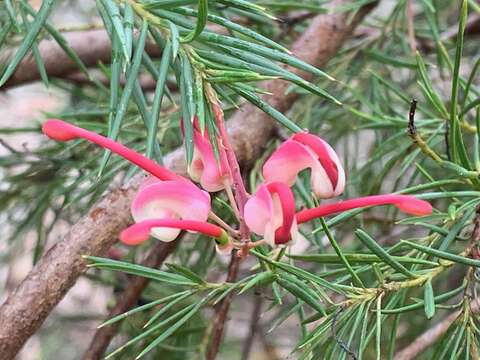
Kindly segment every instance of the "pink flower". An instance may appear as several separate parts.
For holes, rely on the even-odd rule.
[[[329,198],[337,196],[343,192],[345,184],[345,173],[337,155],[330,145],[319,137],[305,132],[296,134],[282,144],[269,158],[265,163],[263,167],[263,174],[266,181],[279,181],[287,184],[291,187],[295,183],[298,173],[308,168],[311,170],[311,182],[312,190],[318,198]]]
[[[176,219],[191,220],[199,222],[205,222],[208,218],[210,210],[210,197],[208,193],[201,190],[193,184],[189,182],[175,180],[154,182],[148,180],[147,184],[141,187],[133,201],[131,207],[132,216],[137,224],[146,220],[167,219]],[[172,227],[153,227],[150,234],[159,240],[168,242],[174,240],[178,235],[181,229]]]
[[[145,180],[141,186],[132,204],[131,209],[133,217],[136,222],[141,222],[148,220],[169,219],[173,221],[182,220],[201,222],[205,222],[209,216],[210,208],[210,197],[208,193],[201,190],[190,181],[174,173],[142,155],[128,148],[123,145],[103,136],[76,126],[72,125],[60,120],[47,120],[43,126],[43,132],[49,137],[58,141],[67,141],[82,138],[106,148],[130,161],[153,175]],[[164,227],[152,225],[151,234],[162,241],[171,241],[175,239],[183,227],[175,227],[170,224]],[[143,227],[134,227],[134,229],[141,230],[136,238],[129,243],[136,243],[143,237],[145,226]],[[133,229],[127,232],[131,239]]]
[[[400,210],[408,214],[416,216],[424,216],[432,213],[432,205],[426,201],[418,199],[414,196],[406,195],[387,194],[385,195],[379,195],[369,196],[346,200],[336,203],[322,205],[315,208],[302,210],[296,214],[296,219],[299,224],[310,221],[315,218],[322,217],[357,208],[385,205],[394,205]]]
[[[271,182],[260,185],[255,195],[250,198],[247,202],[244,209],[245,222],[252,231],[259,235],[263,235],[266,242],[273,246],[287,243],[291,240],[295,241],[298,235],[297,224],[295,218],[295,206],[293,194],[288,186],[280,182]]]
[[[216,156],[206,128],[203,133],[200,130],[197,117],[194,122],[193,140],[194,144],[194,152],[192,162],[188,168],[187,171],[192,180],[199,183],[206,190],[210,192],[215,192],[225,189],[226,182],[230,182],[231,176],[225,151],[218,140],[218,159]],[[184,131],[183,120],[182,121],[182,131]]]
[[[210,192],[215,192],[224,189],[225,185],[225,181],[229,181],[230,177],[229,168],[228,166],[224,149],[219,148],[219,161],[215,156],[214,150],[207,133],[206,132],[202,135],[199,130],[195,129],[194,132],[194,156],[191,164],[188,169],[188,173],[193,180],[200,183],[204,189]]]

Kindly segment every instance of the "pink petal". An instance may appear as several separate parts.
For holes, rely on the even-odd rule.
[[[271,196],[269,192],[264,184],[261,184],[257,191],[253,196],[249,198],[245,205],[244,209],[244,213],[245,221],[249,228],[254,232],[259,235],[264,235],[268,223],[270,222],[273,215],[273,202]]]
[[[345,172],[336,153],[330,145],[319,137],[308,133],[298,133],[293,136],[282,144],[280,146],[265,163],[263,169],[263,175],[267,181],[279,181],[287,184],[291,186],[295,183],[298,173],[308,168],[311,168],[311,177],[312,189],[318,198],[330,198],[338,195],[343,192],[345,184]]]
[[[395,205],[400,210],[408,214],[416,216],[424,216],[432,214],[433,209],[432,205],[428,202],[423,200],[418,199],[412,196],[406,196]]]
[[[266,181],[270,182],[277,181],[285,183],[290,186],[294,185],[299,172],[305,169],[316,167],[318,162],[313,153],[305,146],[290,139],[280,145],[274,153],[268,158],[263,167],[263,174]]]
[[[150,219],[169,218],[177,218],[187,220],[207,221],[210,209],[210,197],[208,193],[199,189],[194,185],[190,183],[182,181],[164,181],[154,183],[143,187],[137,194],[132,203],[131,209],[133,218],[137,222]],[[180,230],[168,228],[160,228],[152,228],[152,235],[163,241],[170,241],[176,238]]]
[[[338,168],[337,170],[338,157],[336,162],[331,159],[332,152],[336,156],[335,152],[333,150],[330,145],[318,136],[304,132],[302,133],[298,133],[292,136],[292,140],[296,141],[308,147],[312,151],[316,154],[317,158],[327,174],[328,177],[333,185],[336,186],[338,179]]]
[[[143,180],[144,181],[140,184],[139,191],[148,186],[154,184],[161,182],[162,181],[157,178],[153,176],[149,175]]]
[[[161,180],[188,180],[159,165],[150,159],[119,143],[101,135],[73,125],[57,119],[49,119],[43,124],[42,129],[45,134],[51,138],[58,141],[69,141],[78,138],[82,138],[110,150],[155,176]]]
[[[296,223],[294,219],[295,211],[294,200],[290,190],[285,184],[276,182],[262,184],[258,189],[256,193],[247,202],[244,209],[244,215],[247,226],[254,232],[259,235],[263,235],[264,240],[272,246],[289,243],[290,237],[289,232],[296,237]],[[281,228],[286,225],[285,232]],[[286,189],[289,194],[284,194]],[[284,212],[283,206],[287,207]],[[287,200],[285,195],[289,195]]]
[[[296,214],[297,223],[303,223],[311,220],[315,218],[322,217],[358,208],[371,206],[394,205],[400,210],[411,215],[422,216],[431,214],[433,210],[432,206],[426,201],[418,199],[410,195],[387,194],[383,195],[375,195],[351,199],[339,202],[322,205],[315,208],[307,209],[301,211]]]
[[[189,174],[193,180],[198,181],[204,189],[210,192],[215,192],[223,189],[224,185],[223,181],[224,175],[215,157],[213,148],[206,134],[202,135],[198,130],[194,130],[194,141],[195,149],[194,158],[189,170]]]

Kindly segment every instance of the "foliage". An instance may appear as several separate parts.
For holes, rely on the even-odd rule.
[[[273,117],[287,132],[306,128],[321,135],[343,153],[343,162],[348,173],[347,196],[394,192],[431,200],[436,210],[430,217],[400,218],[395,210],[353,210],[300,228],[308,244],[301,254],[262,246],[251,251],[249,267],[234,284],[222,281],[226,266],[202,236],[189,236],[168,261],[172,264],[161,271],[136,265],[151,243],[129,252],[122,261],[91,258],[94,277],[121,286],[116,271],[152,279],[138,307],[105,323],[120,321],[128,340],[109,354],[118,358],[146,357],[176,359],[195,354],[202,358],[210,333],[209,309],[232,292],[253,302],[262,297],[265,316],[259,336],[267,336],[293,319],[298,326],[292,351],[297,359],[389,359],[446,314],[458,311],[458,317],[440,340],[421,356],[427,358],[478,358],[478,307],[473,306],[477,287],[478,241],[473,230],[480,201],[480,117],[478,77],[479,64],[478,39],[464,35],[468,16],[480,13],[476,2],[420,1],[415,7],[415,44],[409,35],[408,0],[388,2],[391,8],[370,17],[362,31],[321,71],[299,60],[286,51],[296,34],[303,32],[308,22],[288,24],[289,15],[296,11],[324,13],[327,1],[293,2],[289,1],[195,0],[96,1],[96,8],[112,41],[112,63],[97,66],[110,82],[108,87],[95,80],[86,86],[47,77],[36,45],[44,38],[53,37],[84,72],[90,74],[48,19],[56,1],[44,1],[41,8],[35,12],[25,0],[0,4],[0,47],[19,46],[3,69],[0,85],[6,82],[30,48],[45,84],[62,89],[73,96],[65,111],[55,116],[122,141],[160,162],[163,154],[181,144],[180,119],[198,117],[200,126],[216,137],[217,129],[207,99],[213,93],[219,97],[228,116],[242,102],[249,101]],[[14,228],[7,240],[12,250],[30,230],[38,236],[33,259],[34,263],[44,251],[47,237],[58,220],[75,221],[105,190],[112,181],[123,182],[136,172],[124,162],[81,141],[65,145],[46,141],[34,150],[11,149],[0,158],[4,186],[0,191],[3,222]],[[261,80],[281,78],[291,82],[290,91],[302,94],[289,114],[282,114],[260,99]],[[316,204],[304,175],[294,187],[306,208]],[[213,201],[216,211],[227,222],[234,218],[225,198],[219,194]],[[317,75],[315,83],[307,82],[282,67],[283,63]],[[193,157],[191,121],[183,121],[187,160]],[[156,88],[149,94],[139,85],[138,74],[149,73],[156,81]],[[250,193],[261,181],[262,158],[248,175]],[[162,57],[152,59],[144,49],[150,40],[163,50]],[[354,11],[366,1],[352,1],[350,5],[333,11]],[[219,35],[205,27],[206,23],[221,26],[227,35]],[[14,130],[2,127],[1,133],[38,131],[37,127]],[[228,337],[223,353],[239,341]]]

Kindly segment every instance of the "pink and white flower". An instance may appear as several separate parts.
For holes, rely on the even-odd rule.
[[[343,192],[345,185],[345,173],[343,168],[337,155],[330,145],[319,137],[305,132],[296,134],[279,146],[277,150],[273,153],[265,163],[263,167],[263,174],[266,181],[277,181],[285,183],[291,186],[295,183],[298,173],[308,168],[311,170],[311,184],[312,190],[318,198],[329,198],[337,196]]]
[[[245,222],[252,231],[259,235],[263,235],[265,241],[272,246],[286,244],[297,239],[298,235],[297,224],[295,218],[295,206],[293,194],[288,186],[280,182],[271,182],[260,185],[256,193],[247,202],[244,209]]]
[[[193,139],[194,141],[194,153],[192,162],[188,169],[188,173],[192,180],[199,182],[204,189],[210,192],[215,192],[224,189],[226,181],[229,181],[230,177],[229,166],[228,168],[225,152],[223,149],[219,148],[219,159],[216,158],[213,147],[211,143],[207,131],[203,135],[198,129],[194,129]]]
[[[155,226],[151,228],[151,234],[158,239],[164,241],[173,241],[187,224],[181,225],[181,220],[197,222],[207,222],[210,210],[210,197],[208,193],[200,189],[189,180],[180,176],[161,166],[150,159],[121,144],[103,136],[60,120],[51,119],[45,122],[43,126],[43,132],[52,139],[59,141],[67,141],[82,138],[108,149],[121,156],[153,175],[145,180],[141,186],[132,204],[131,209],[134,220],[138,223],[151,221],[145,225],[134,228],[140,231],[137,237],[130,241],[127,235],[134,236],[131,229],[123,237],[127,242],[134,243],[144,238],[142,230],[153,224],[152,221],[165,220],[165,227]],[[171,221],[167,227],[166,220]],[[197,228],[191,224],[193,231]]]
[[[191,183],[175,180],[154,182],[141,187],[133,201],[131,207],[132,216],[137,223],[147,220],[164,219],[175,219],[192,220],[202,222],[206,222],[208,218],[210,210],[210,197],[208,193],[200,189]],[[167,228],[159,227],[153,227],[151,230],[151,235],[160,240],[166,242],[174,240],[178,235],[181,230],[171,227]]]
[[[207,129],[202,132],[199,127],[198,119],[196,117],[194,120],[193,138],[194,148],[193,159],[187,170],[189,175],[192,180],[200,184],[202,188],[210,192],[216,192],[224,189],[227,184],[231,183],[231,175],[225,151],[220,141],[217,142],[218,146],[218,159],[215,155],[214,149],[209,135]],[[184,129],[182,120],[182,131]]]

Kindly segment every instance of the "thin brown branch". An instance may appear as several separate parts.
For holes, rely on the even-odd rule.
[[[86,269],[86,263],[82,255],[102,256],[116,240],[118,232],[130,224],[129,207],[142,177],[137,175],[127,186],[110,191],[92,207],[88,214],[72,227],[68,234],[45,254],[24,280],[9,296],[7,300],[0,308],[0,360],[12,359],[28,339],[41,325],[47,316]],[[373,2],[358,11],[352,19],[346,14],[337,13],[317,16],[303,35],[294,45],[292,49],[296,56],[313,65],[321,67],[334,56],[355,27],[374,6]],[[243,169],[249,169],[259,157],[270,138],[275,134],[276,124],[270,117],[250,104],[244,104],[227,123],[227,130],[239,163]],[[272,95],[266,96],[265,100],[282,112],[287,112],[299,95],[294,92],[287,92],[288,83],[280,80],[273,80],[263,84]],[[101,42],[93,36],[85,40],[83,32],[79,40],[88,50],[90,64],[96,64],[102,56],[110,56],[110,43],[104,32],[98,32],[98,36],[103,37],[105,41]],[[167,167],[180,174],[186,174],[185,158],[183,149],[178,149],[165,157],[164,162]],[[22,67],[23,77],[20,73],[14,78],[17,83],[31,81],[32,77],[28,75],[28,68]],[[67,68],[54,60],[63,72],[76,70],[69,59],[62,58],[71,65]],[[57,44],[50,44],[53,56],[60,56]],[[294,70],[307,79],[311,79],[311,74]],[[74,47],[70,41],[71,47],[76,51],[85,51],[85,48]]]
[[[62,33],[68,46],[77,54],[87,68],[95,66],[101,63],[110,63],[111,59],[111,43],[107,32],[103,29],[94,28],[80,31],[70,31]],[[47,73],[49,77],[59,77],[69,79],[73,81],[78,80],[85,82],[89,81],[85,74],[79,75],[73,75],[72,79],[70,74],[78,73],[79,68],[64,51],[55,40],[48,38],[39,42],[38,48]],[[28,53],[18,66],[12,76],[2,88],[2,90],[27,83],[41,80],[39,71],[32,54]],[[152,57],[157,57],[161,55],[161,51],[158,47],[155,42],[147,40],[145,51]],[[0,55],[0,68],[8,63],[9,59],[16,53],[16,48],[4,49]],[[228,34],[227,28],[210,23],[208,29],[220,34]]]
[[[102,29],[89,30],[76,32],[69,32],[63,34],[68,45],[78,56],[87,67],[95,66],[99,63],[110,63],[111,57],[111,44],[110,39],[106,31]],[[51,77],[63,77],[70,73],[78,71],[78,67],[63,50],[54,39],[46,39],[39,42],[38,48],[47,73]],[[20,63],[12,76],[2,88],[3,89],[34,81],[40,80],[40,74],[38,68],[30,52]],[[161,50],[157,47],[155,43],[148,41],[145,48],[147,53],[153,57],[157,57],[161,54]],[[6,64],[17,49],[13,48],[2,51],[0,58],[0,64]]]
[[[416,359],[418,355],[424,351],[443,336],[454,322],[461,314],[461,310],[451,314],[418,337],[404,349],[399,352],[395,355],[395,360],[411,360]],[[480,310],[480,298],[477,298],[471,302],[470,311],[474,314],[478,314]]]
[[[115,305],[109,312],[106,319],[110,319],[127,311],[133,307],[138,301],[143,291],[151,280],[143,277],[132,277],[130,281],[126,286],[125,290],[115,297],[117,300]],[[85,360],[98,360],[102,358],[111,341],[115,336],[118,331],[121,322],[116,323],[97,329],[83,358]],[[159,268],[165,260],[174,250],[180,241],[177,241],[165,243],[159,242],[152,248],[147,256],[141,264],[141,265],[152,268]]]
[[[254,304],[250,320],[249,332],[243,346],[241,360],[248,360],[250,355],[251,350],[257,333],[260,328],[259,320],[260,318],[262,306],[262,296],[257,296],[254,301]]]
[[[410,47],[413,54],[415,54],[417,50],[417,44],[414,25],[413,1],[411,0],[407,0],[406,8],[406,12],[408,31],[408,35]]]
[[[480,14],[473,14],[468,16],[465,28],[464,35],[478,35],[480,32]],[[452,41],[457,37],[458,33],[458,24],[455,24],[445,30],[440,36],[440,40],[443,42]],[[429,51],[433,50],[436,46],[435,42],[425,38],[420,38],[418,35],[417,39],[420,45],[424,50]]]
[[[234,294],[231,291],[217,306],[215,310],[215,316],[213,324],[213,331],[212,329],[210,344],[207,350],[206,359],[209,360],[214,360],[218,353],[223,336],[225,326],[227,321],[227,317]],[[241,260],[240,256],[236,256],[236,250],[232,254],[228,270],[228,274],[225,282],[233,282],[236,280]]]
[[[345,40],[352,32],[355,27],[376,4],[369,4],[356,13],[353,19],[349,23],[347,19],[350,14],[343,13],[339,14],[320,15],[314,18],[310,26],[294,44],[292,48],[293,54],[299,58],[316,66],[324,66],[329,59],[336,53]],[[207,352],[207,360],[214,360],[219,350],[231,301],[234,293],[230,293],[221,303],[216,310],[211,342]],[[280,111],[285,113],[299,95],[294,93],[287,94],[288,82],[274,81],[263,82],[263,86],[271,95],[263,96],[269,103]],[[263,129],[269,138],[276,134],[276,126],[266,114],[258,114],[258,110],[248,103],[233,116],[232,122],[239,118],[244,119],[252,114],[265,126]],[[237,272],[240,260],[232,256],[228,274]],[[289,71],[297,74],[307,79],[311,79],[312,75],[291,67],[287,67]],[[237,201],[244,204],[245,189],[235,189],[240,196]],[[242,134],[248,138],[247,127]],[[341,4],[343,1],[335,1],[333,6]],[[214,108],[214,112],[218,113],[222,109]],[[234,142],[235,140],[230,133],[228,137]],[[233,167],[233,171],[238,171],[237,176],[239,176],[239,169]],[[235,165],[229,158],[230,166]],[[247,113],[241,113],[244,108]],[[239,152],[235,151],[238,157]]]

